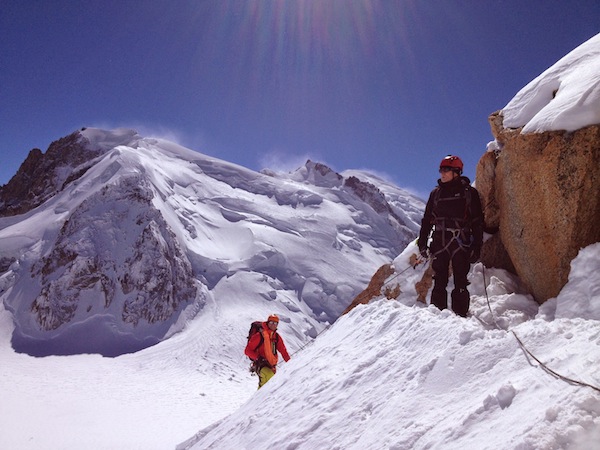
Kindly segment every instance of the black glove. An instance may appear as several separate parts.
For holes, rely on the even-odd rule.
[[[268,365],[266,361],[263,357],[259,357],[255,360],[251,360],[251,364],[249,369],[251,373],[252,372],[258,373],[262,367]]]
[[[473,264],[479,261],[480,257],[481,249],[479,246],[472,246],[470,250],[469,261],[472,265]]]
[[[252,360],[251,364],[249,368],[249,371],[252,373],[258,373],[259,369],[258,370],[258,365],[256,360]]]

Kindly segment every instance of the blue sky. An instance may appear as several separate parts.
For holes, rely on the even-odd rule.
[[[486,117],[507,104],[518,91],[564,55],[600,31],[600,3],[596,0],[561,1],[551,0],[532,1],[300,0],[110,0],[94,1],[40,0],[2,1],[0,15],[0,184],[7,183],[34,146],[45,151],[51,142],[84,126],[107,128],[131,127],[143,134],[166,137],[195,150],[257,170],[264,167],[293,169],[309,158],[326,163],[336,170],[369,169],[386,174],[399,185],[426,196],[435,183],[439,161],[448,153],[458,154],[466,162],[465,174],[473,179],[477,162],[492,137]]]

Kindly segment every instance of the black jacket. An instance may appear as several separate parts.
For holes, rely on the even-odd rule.
[[[438,179],[438,185],[430,194],[422,221],[418,242],[419,249],[427,248],[427,239],[434,225],[437,232],[443,232],[447,230],[461,230],[461,239],[465,240],[465,244],[473,248],[481,248],[483,237],[483,213],[480,198],[477,190],[470,185],[470,180],[462,175],[444,184]]]

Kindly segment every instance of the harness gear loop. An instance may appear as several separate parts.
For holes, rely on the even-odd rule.
[[[464,228],[443,228],[437,229],[437,225],[434,232],[443,233],[442,240],[444,246],[439,250],[435,252],[430,255],[434,258],[445,251],[449,251],[452,242],[456,241],[458,245],[450,254],[452,259],[458,251],[465,250],[469,250],[471,243],[465,243],[461,237],[465,236],[468,231]],[[448,241],[446,238],[447,233],[451,233],[451,237]]]

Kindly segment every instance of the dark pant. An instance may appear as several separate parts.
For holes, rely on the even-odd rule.
[[[435,251],[435,241],[432,246],[433,257],[432,266],[434,273],[434,285],[431,296],[431,303],[442,310],[447,308],[447,293],[446,289],[449,277],[449,265],[452,263],[454,282],[455,287],[451,294],[453,311],[458,315],[465,317],[469,309],[470,297],[467,287],[469,283],[467,277],[470,267],[468,251],[460,247],[457,241],[453,241],[444,249],[439,249],[437,253]]]

